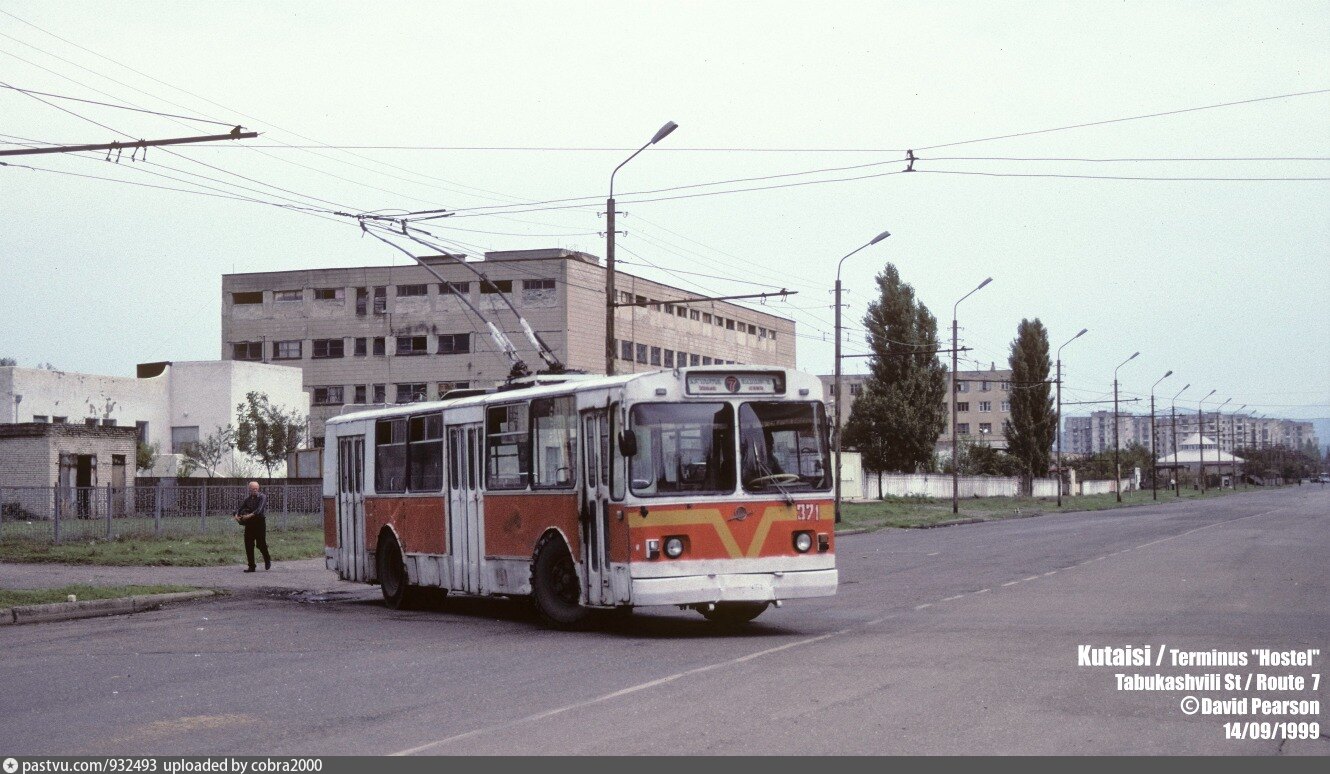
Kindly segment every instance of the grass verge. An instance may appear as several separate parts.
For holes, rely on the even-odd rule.
[[[70,594],[76,595],[78,601],[82,601],[119,598],[142,595],[192,591],[196,587],[177,585],[147,585],[97,586],[78,584],[56,588],[34,589],[8,589],[0,588],[0,609],[23,605],[65,602]]]
[[[243,534],[238,529],[229,534],[213,534],[183,537],[123,537],[111,540],[72,540],[56,544],[49,541],[26,538],[6,538],[0,545],[0,561],[18,563],[55,563],[122,566],[204,566],[244,564]],[[320,528],[268,532],[267,541],[274,561],[285,561],[323,556],[323,534]]]
[[[1063,497],[1060,510],[1055,498],[993,497],[960,499],[959,513],[953,514],[950,500],[924,497],[889,497],[884,500],[843,504],[840,530],[923,527],[960,519],[974,519],[989,521],[1055,513],[1094,511],[1155,503],[1149,490],[1123,493],[1123,502],[1119,505],[1114,494]],[[1209,499],[1231,494],[1232,490],[1219,491],[1212,489],[1203,494],[1192,490],[1183,490],[1180,498],[1171,492],[1159,491],[1158,504]]]

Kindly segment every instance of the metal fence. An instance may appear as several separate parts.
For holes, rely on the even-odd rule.
[[[123,536],[149,536],[200,535],[238,529],[232,517],[248,490],[242,485],[182,485],[165,481],[150,486],[104,487],[0,487],[0,541],[22,539],[58,542],[69,540],[113,539]],[[311,528],[322,525],[322,494],[320,485],[275,485],[266,486],[268,528],[279,530]]]

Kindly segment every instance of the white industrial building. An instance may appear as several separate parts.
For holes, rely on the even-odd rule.
[[[235,421],[236,408],[251,390],[266,394],[271,404],[308,415],[310,398],[303,388],[300,368],[261,363],[234,361],[190,361],[139,364],[136,377],[96,375],[40,368],[0,367],[0,424],[43,423],[135,428],[139,441],[158,446],[159,460],[153,471],[140,471],[145,475],[174,476],[178,470],[182,448]],[[218,475],[240,474],[245,468],[240,456],[219,465]]]

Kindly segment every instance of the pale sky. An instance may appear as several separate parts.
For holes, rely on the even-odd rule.
[[[680,129],[626,166],[617,179],[624,270],[719,295],[786,288],[799,293],[766,307],[798,321],[800,368],[831,372],[831,290],[837,259],[886,228],[894,236],[846,261],[848,352],[864,352],[859,326],[877,269],[892,260],[947,330],[953,303],[989,275],[995,280],[959,308],[968,361],[1002,365],[1021,317],[1041,317],[1056,347],[1085,326],[1091,332],[1064,351],[1067,401],[1111,398],[1112,369],[1136,350],[1143,354],[1120,372],[1124,396],[1141,396],[1170,368],[1158,395],[1166,402],[1187,382],[1192,401],[1210,391],[1271,416],[1330,417],[1330,92],[947,147],[949,143],[1330,88],[1330,2],[1183,3],[803,2],[66,2],[3,0],[0,12],[0,81],[21,88],[240,124],[265,134],[248,147],[198,146],[151,150],[144,162],[106,163],[104,154],[0,158],[15,165],[183,188],[161,173],[241,196],[288,197],[317,208],[367,210],[460,209],[583,196],[574,206],[501,215],[464,212],[434,225],[467,251],[564,246],[604,256],[603,202],[612,168],[671,119]],[[221,273],[389,263],[405,260],[343,218],[10,166],[0,168],[0,276],[8,302],[0,308],[0,354],[78,371],[131,375],[135,362],[219,358]],[[95,144],[122,137],[13,90],[0,89],[0,149],[24,141]],[[137,139],[209,134],[226,128],[42,97]],[[632,192],[851,166],[845,170],[632,196]],[[636,200],[837,178],[821,184],[632,203]],[[1134,180],[1012,175],[1225,178],[1324,178],[1320,180]],[[878,175],[904,168],[903,149],[917,150],[916,174]],[[437,149],[331,149],[319,146],[433,146]]]

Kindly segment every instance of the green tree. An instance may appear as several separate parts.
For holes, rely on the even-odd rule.
[[[1280,476],[1287,480],[1316,476],[1319,472],[1318,456],[1307,453],[1307,449],[1297,450],[1281,444],[1276,446],[1264,448],[1244,448],[1236,450],[1235,454],[1244,460],[1241,468],[1244,475],[1254,475],[1267,478],[1275,476]]]
[[[204,470],[210,479],[214,477],[218,468],[236,447],[234,426],[217,427],[214,432],[202,439],[185,447],[183,457],[195,468]]]
[[[139,440],[136,449],[136,469],[141,472],[153,470],[157,462],[159,454],[159,444],[149,444]]]
[[[1114,451],[1110,448],[1070,462],[1069,466],[1075,469],[1080,480],[1112,480],[1114,476]],[[1133,468],[1140,468],[1144,481],[1148,484],[1152,468],[1152,458],[1149,447],[1134,442],[1119,450],[1123,478],[1130,478]],[[1166,470],[1163,475],[1169,475]]]
[[[271,478],[273,470],[284,464],[287,454],[298,449],[304,435],[305,417],[296,410],[285,411],[280,407],[272,405],[265,393],[252,391],[247,393],[245,401],[237,405],[237,422],[234,436],[235,448],[256,459]]]
[[[9,357],[0,357],[0,367],[11,366],[17,366],[17,360],[13,358]]]
[[[1014,476],[1020,475],[1021,463],[1006,452],[996,449],[985,443],[962,437],[959,441],[956,455],[959,462],[959,474],[966,475]],[[942,473],[953,473],[951,460],[949,459],[942,465]]]
[[[913,287],[901,281],[897,268],[889,263],[876,279],[880,297],[871,303],[863,320],[872,355],[869,359],[870,377],[865,381],[862,395],[854,402],[844,432],[844,443],[861,451],[866,470],[912,472],[929,466],[937,439],[945,427],[946,368],[938,360],[937,320],[915,296]]]
[[[1049,379],[1050,363],[1047,331],[1039,319],[1023,319],[1017,328],[1017,336],[1010,345],[1009,366],[1012,372],[1009,396],[1011,409],[1010,418],[1003,423],[1009,454],[1019,462],[1022,492],[1027,495],[1032,493],[1033,478],[1047,474],[1057,427]]]

